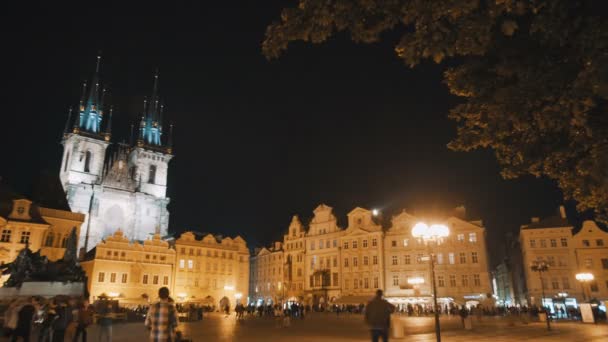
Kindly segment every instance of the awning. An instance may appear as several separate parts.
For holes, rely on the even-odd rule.
[[[342,296],[334,301],[333,304],[348,304],[353,305],[366,304],[374,297],[372,296]]]

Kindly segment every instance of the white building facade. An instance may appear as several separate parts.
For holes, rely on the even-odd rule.
[[[153,93],[150,101],[144,101],[144,111],[139,125],[137,140],[129,144],[111,144],[112,110],[106,111],[103,99],[105,90],[101,88],[99,77],[99,56],[92,84],[88,87],[84,86],[77,117],[73,118],[70,111],[62,142],[64,149],[60,173],[60,179],[72,212],[84,213],[87,216],[80,232],[79,247],[87,251],[93,248],[104,238],[113,235],[119,228],[133,240],[145,240],[155,234],[166,235],[169,221],[167,206],[170,200],[166,195],[168,168],[169,163],[172,158],[171,137],[164,144],[161,138],[163,132],[162,125],[163,108],[158,93],[158,75],[155,75]],[[101,129],[105,123],[105,130]]]

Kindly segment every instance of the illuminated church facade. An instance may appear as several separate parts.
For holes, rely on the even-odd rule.
[[[134,240],[145,240],[156,234],[167,235],[169,215],[167,208],[170,200],[167,196],[167,179],[169,163],[173,157],[170,126],[168,139],[163,139],[163,106],[159,94],[158,74],[155,74],[152,96],[144,101],[144,108],[136,135],[132,126],[130,143],[112,143],[112,109],[104,101],[105,89],[101,86],[99,74],[100,57],[97,57],[97,65],[91,84],[83,84],[83,93],[76,116],[70,109],[62,140],[63,152],[60,173],[60,179],[71,210],[87,215],[80,230],[79,247],[87,251],[93,248],[106,237],[111,236],[119,229]]]

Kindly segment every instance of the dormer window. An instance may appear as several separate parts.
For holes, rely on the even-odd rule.
[[[17,209],[17,213],[21,215],[25,212],[25,208],[23,206],[19,206]]]

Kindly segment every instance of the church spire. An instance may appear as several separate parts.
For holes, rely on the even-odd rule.
[[[142,117],[142,121],[140,125],[140,139],[138,139],[138,145],[161,146],[162,126],[162,116],[163,106],[160,101],[159,90],[159,74],[157,69],[154,76],[152,95],[149,100],[145,100],[144,105],[144,116]]]
[[[72,115],[72,108],[70,105],[68,112],[68,114],[64,129],[64,136],[68,134],[69,127]]]
[[[110,106],[110,109],[108,119],[106,125],[105,136],[105,140],[108,141],[111,139],[112,131],[112,122],[113,110],[113,106]]]
[[[100,126],[103,114],[103,94],[105,90],[101,88],[99,75],[101,56],[97,56],[95,72],[93,76],[92,83],[89,88],[88,96],[82,98],[80,105],[80,116],[78,128],[79,131],[84,131],[95,134],[100,134],[101,128]],[[83,89],[84,91],[86,88],[86,82]]]

